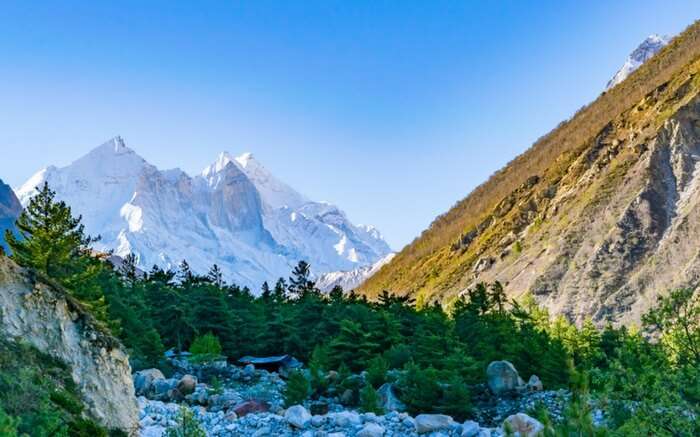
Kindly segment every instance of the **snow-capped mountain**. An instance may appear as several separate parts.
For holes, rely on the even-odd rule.
[[[64,168],[48,167],[35,174],[16,193],[24,206],[36,192],[36,187],[47,181],[59,199],[67,202],[76,214],[81,214],[87,231],[102,237],[96,249],[111,250],[120,257],[134,252],[141,268],[147,270],[155,264],[165,268],[174,268],[185,258],[194,271],[204,273],[215,263],[221,267],[227,279],[257,291],[263,281],[273,281],[280,277],[286,277],[299,260],[307,260],[317,274],[333,271],[348,270],[372,264],[392,251],[375,228],[353,225],[341,210],[330,204],[311,201],[275,177],[249,153],[236,157],[224,152],[198,175],[192,177],[179,169],[159,170],[139,156],[117,136]]]
[[[670,38],[666,36],[660,36],[656,34],[652,34],[643,41],[629,56],[621,68],[616,73],[608,83],[605,90],[607,90],[622,82],[625,79],[634,71],[658,52],[670,41]]]
[[[316,283],[317,287],[322,291],[331,291],[335,286],[339,286],[348,291],[356,288],[394,258],[395,253],[390,253],[373,264],[356,268],[350,271],[339,271],[326,273],[320,276]]]

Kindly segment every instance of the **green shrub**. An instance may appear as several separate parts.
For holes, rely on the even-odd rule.
[[[218,338],[210,332],[202,336],[196,337],[192,343],[189,350],[192,355],[192,361],[199,362],[210,361],[221,357],[222,347]]]
[[[380,404],[380,399],[379,395],[372,385],[368,384],[361,389],[360,394],[360,406],[363,411],[367,412],[371,412],[379,415],[383,414],[383,409]]]
[[[386,383],[387,373],[389,369],[389,365],[386,359],[381,356],[376,356],[369,361],[368,364],[366,378],[367,378],[367,382],[375,388],[379,388],[382,384]]]
[[[283,393],[286,407],[300,404],[309,397],[311,390],[310,384],[304,373],[298,370],[291,373],[288,379]]]
[[[206,437],[206,433],[201,426],[196,420],[191,410],[187,407],[181,406],[176,420],[177,424],[175,426],[168,428],[165,434],[166,437]]]
[[[10,416],[6,414],[2,408],[0,408],[0,436],[7,437],[17,437],[17,427],[19,423],[19,420]]]

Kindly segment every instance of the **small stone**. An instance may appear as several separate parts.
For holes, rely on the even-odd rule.
[[[244,368],[242,373],[244,377],[251,378],[256,375],[255,374],[255,366],[252,364],[247,364]]]

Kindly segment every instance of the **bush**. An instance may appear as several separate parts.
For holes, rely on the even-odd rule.
[[[309,397],[311,390],[310,383],[302,372],[297,370],[291,373],[287,381],[287,383],[283,393],[285,402],[285,406],[289,407],[291,406],[300,404]]]
[[[222,347],[217,337],[211,333],[206,334],[195,338],[190,347],[190,352],[192,355],[192,359],[196,362],[210,361],[221,357]]]
[[[387,361],[381,356],[377,356],[368,362],[367,372],[366,379],[367,377],[367,382],[375,388],[379,388],[382,384],[386,383],[387,373],[389,369],[389,365]]]
[[[191,410],[187,407],[181,406],[176,420],[177,424],[175,426],[168,428],[165,434],[166,437],[206,437],[206,433],[201,426],[196,420]]]
[[[9,437],[17,437],[17,427],[19,420],[15,418],[11,417],[6,414],[2,408],[0,408],[0,436]]]
[[[360,406],[363,411],[367,412],[371,412],[379,415],[383,414],[383,409],[380,404],[380,398],[377,392],[371,384],[366,384],[360,392]]]

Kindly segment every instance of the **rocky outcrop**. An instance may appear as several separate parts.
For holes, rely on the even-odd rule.
[[[26,342],[43,352],[66,363],[70,367],[72,378],[77,385],[90,415],[107,427],[134,433],[138,427],[138,412],[128,357],[117,340],[105,333],[85,310],[59,287],[39,279],[31,272],[19,267],[6,257],[0,256],[0,331],[2,335]]]

